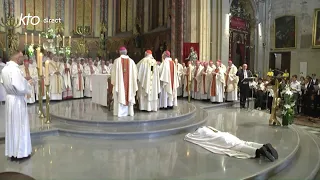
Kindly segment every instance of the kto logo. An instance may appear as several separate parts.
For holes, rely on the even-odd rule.
[[[23,16],[22,12],[19,20],[20,21],[19,25],[29,25],[29,23],[32,25],[38,25],[41,21],[40,17],[38,16],[31,16],[29,12],[27,15],[28,16]],[[46,18],[43,21],[43,23],[61,23],[61,18],[54,19]]]

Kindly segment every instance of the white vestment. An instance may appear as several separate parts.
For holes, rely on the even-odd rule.
[[[22,72],[24,77],[27,77],[27,73],[29,73],[28,76],[30,76],[32,79],[28,81],[31,87],[32,87],[31,90],[31,94],[30,92],[31,97],[27,99],[27,103],[31,104],[34,103],[35,103],[35,87],[36,89],[35,85],[37,81],[38,77],[37,70],[35,67],[30,67],[29,65],[28,69],[23,65],[19,67]]]
[[[225,85],[225,69],[222,67],[217,67],[217,72],[215,77],[216,81],[216,95],[214,96],[210,95],[210,101],[213,102],[223,102],[224,97]]]
[[[159,94],[161,91],[159,73],[159,69],[156,61],[152,56],[151,54],[140,61],[139,65],[137,65],[138,69],[138,86],[139,106],[140,110],[151,111],[156,111],[158,110],[158,106]]]
[[[237,99],[238,89],[238,85],[239,77],[236,75],[238,70],[236,66],[232,64],[228,69],[226,73],[226,100],[229,101],[236,101]]]
[[[98,66],[99,73],[102,74],[111,74],[111,68],[105,65],[102,66],[101,64],[100,66]]]
[[[74,63],[76,64],[72,65],[71,71],[72,77],[72,82],[73,88],[72,86],[73,94],[73,98],[81,98],[83,97],[84,85],[83,70],[83,66],[80,64]],[[80,74],[78,73],[81,72]]]
[[[160,99],[160,108],[165,108],[170,107],[177,106],[177,88],[179,87],[179,83],[177,75],[177,69],[174,62],[173,62],[171,58],[165,58],[160,67],[160,84],[161,88]]]
[[[200,146],[209,151],[218,154],[228,155],[228,156],[242,159],[255,158],[256,156],[256,150],[261,148],[264,145],[253,142],[249,142],[241,140],[237,137],[227,132],[221,132],[209,126],[205,126],[200,128],[199,128],[193,133],[189,133],[185,136],[185,140]]]
[[[50,99],[53,100],[62,100],[62,93],[64,88],[63,77],[62,75],[64,71],[64,67],[62,63],[56,61],[52,61],[52,59],[49,64],[50,85]],[[56,74],[58,72],[61,74]]]
[[[211,84],[209,84],[211,76],[212,70],[210,67],[206,67],[208,68],[203,68],[201,72],[201,76],[199,86],[201,87],[199,87],[200,89],[201,99],[205,99],[204,100],[208,99],[210,90],[209,85]]]
[[[121,55],[119,58],[115,59],[111,73],[111,83],[113,86],[114,110],[113,114],[116,116],[120,117],[125,116],[132,116],[134,115],[134,111],[133,107],[135,103],[135,99],[136,91],[138,90],[137,79],[137,69],[136,65],[132,59],[129,56],[125,55]],[[125,66],[122,65],[127,64],[128,64],[128,68],[127,70]],[[126,80],[125,77],[129,77]],[[126,87],[125,84],[129,84]],[[129,70],[129,75],[128,73]]]
[[[199,100],[201,99],[200,86],[202,75],[201,77],[201,72],[203,68],[203,66],[201,66],[197,67],[199,68],[195,67],[192,73],[193,75],[192,84],[192,88],[191,90],[192,94],[192,98]]]
[[[6,124],[5,147],[5,156],[9,157],[13,157],[20,158],[27,157],[31,154],[32,150],[31,143],[29,122],[29,118],[27,110],[26,94],[30,94],[32,88],[24,77],[18,65],[14,61],[9,61],[2,71],[2,75],[3,83],[5,89],[7,93],[6,97],[5,114]]]
[[[184,69],[182,65],[182,64],[179,63],[175,66],[177,66],[177,75],[179,83],[179,87],[177,89],[177,96],[182,96],[183,94],[183,76],[184,78],[183,73],[184,75],[183,71]]]
[[[6,66],[4,65],[7,65],[2,62],[0,62],[0,102],[5,101],[6,94],[5,90],[3,86],[2,75],[1,76],[2,73],[2,69]]]
[[[96,68],[93,64],[91,65],[87,65],[84,69],[84,76],[85,80],[84,91],[84,96],[87,97],[92,97],[92,75],[100,73],[99,72],[98,68]],[[93,72],[91,72],[91,67],[92,69]]]
[[[63,66],[64,70],[62,74],[63,78],[64,87],[62,88],[64,89],[63,92],[63,99],[71,99],[73,97],[72,92],[71,74],[71,68],[70,64],[66,63],[63,64]]]

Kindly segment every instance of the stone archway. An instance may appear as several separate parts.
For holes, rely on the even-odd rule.
[[[230,12],[231,14],[229,30],[230,35],[229,40],[229,58],[233,60],[235,65],[238,66],[242,65],[243,63],[247,63],[252,70],[254,66],[254,46],[256,22],[256,15],[257,5],[254,0],[246,1],[248,0],[231,0],[230,3]]]

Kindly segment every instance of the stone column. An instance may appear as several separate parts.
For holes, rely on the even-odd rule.
[[[66,0],[68,1],[65,1],[65,5],[64,14],[65,14],[64,21],[64,34],[65,36],[69,36],[71,35],[70,32],[71,32],[70,25],[71,24],[70,19],[69,17],[71,13],[70,14],[70,9],[72,5],[70,5],[70,1]]]
[[[143,33],[144,33],[148,32],[149,28],[149,0],[144,0],[144,4],[143,8],[144,6],[144,10],[143,23],[142,23],[143,25]]]
[[[107,36],[113,36],[114,29],[115,29],[114,25],[113,21],[114,23],[114,17],[115,11],[116,11],[114,7],[115,7],[113,2],[115,1],[111,0],[107,0],[108,8],[107,12],[105,13],[109,16],[105,17],[107,18]]]
[[[221,14],[220,15],[221,21],[220,25],[221,23],[220,29],[221,27],[220,34],[220,59],[224,65],[226,65],[228,64],[229,56],[229,31],[230,17],[229,12],[230,14],[230,5],[228,1],[222,0],[220,2],[220,10]]]
[[[176,0],[172,0],[171,7],[171,56],[174,57],[175,57],[176,53],[175,55],[176,47],[176,2],[177,2]]]
[[[188,33],[189,35],[189,42],[190,42],[194,43],[199,42],[199,30],[200,32],[199,25],[199,6],[201,1],[197,0],[189,0],[189,9],[188,13],[189,13],[188,17],[189,29]]]
[[[20,18],[22,12],[21,9],[21,2],[16,0],[17,1],[13,1],[14,5],[14,15],[16,19],[19,18]],[[18,33],[22,33],[22,26],[21,26],[17,28],[16,28],[15,32]]]
[[[0,19],[3,18],[4,20],[5,16],[5,13],[4,8],[5,10],[4,5],[4,3],[2,2],[0,2],[0,9],[2,9],[2,11],[0,13]],[[0,31],[5,31],[4,27],[0,26]]]
[[[212,10],[211,17],[211,53],[211,60],[216,61],[218,58],[219,60],[219,53],[218,53],[220,48],[219,47],[218,36],[219,38],[219,22],[218,3],[219,0],[213,0],[211,6]]]
[[[183,9],[184,5],[184,0],[177,0],[176,9],[177,9],[176,12],[177,12],[176,17],[177,22],[176,25],[176,44],[177,42],[176,49],[176,54],[175,58],[177,58],[180,63],[183,57],[183,43],[184,41],[183,36],[184,28],[183,30],[184,24],[184,20],[183,22],[184,15],[183,17],[184,11]]]
[[[199,60],[202,61],[206,61],[210,60],[210,23],[210,4],[209,0],[201,0],[200,3],[200,24],[199,28],[200,32],[200,42],[199,40],[200,46],[200,55]]]
[[[94,18],[95,19],[93,19],[95,23],[93,23],[94,27],[93,26],[94,37],[100,37],[100,30],[101,20],[100,22],[101,16],[100,18],[101,12],[100,14],[101,9],[104,9],[102,8],[101,7],[100,0],[96,0],[95,4],[94,5],[95,7],[94,8],[95,12],[94,10],[95,13],[93,14]]]

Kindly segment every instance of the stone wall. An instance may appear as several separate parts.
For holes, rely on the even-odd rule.
[[[320,8],[320,0],[272,0],[271,17],[270,37],[270,51],[274,53],[274,19],[281,16],[288,15],[296,15],[297,30],[296,28],[297,49],[285,50],[283,51],[291,51],[291,74],[300,74],[300,62],[307,62],[307,74],[317,73],[319,77],[320,73],[320,65],[319,67],[320,59],[320,49],[312,49],[312,35],[314,16],[314,11],[316,8]]]

